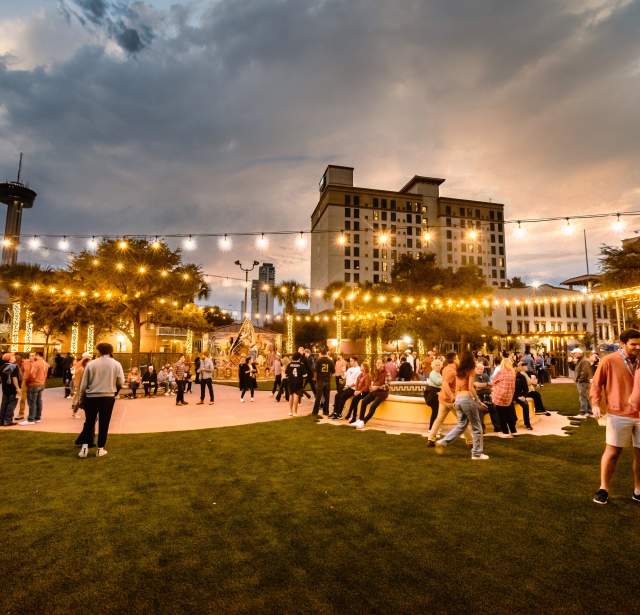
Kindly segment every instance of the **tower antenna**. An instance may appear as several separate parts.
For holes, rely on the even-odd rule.
[[[19,158],[19,162],[17,178],[16,182],[19,183],[20,183],[22,167],[23,158],[23,154],[21,151]]]

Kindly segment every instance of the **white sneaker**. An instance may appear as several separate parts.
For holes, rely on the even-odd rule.
[[[241,403],[245,403],[245,399],[243,398],[241,398],[240,401]]]
[[[34,423],[39,423],[42,421],[39,419],[34,421],[36,422]]]
[[[442,438],[435,442],[435,446],[438,447],[445,447],[447,446],[447,442]]]
[[[96,457],[106,456],[108,453],[108,451],[104,448],[98,448],[96,452]]]
[[[254,398],[252,396],[250,399],[251,404],[252,403],[254,402]]]
[[[84,444],[86,445],[82,445],[81,449],[78,454],[78,457],[81,458],[87,458],[88,454],[88,445]]]
[[[35,424],[35,421],[23,420],[24,421],[20,421],[19,424],[20,425],[26,426],[27,425],[31,425]]]
[[[365,426],[364,421],[360,420],[358,420],[355,425],[356,427],[356,429],[360,430],[364,429]]]
[[[471,459],[474,460],[485,460],[489,459],[489,456],[485,454],[481,454],[480,456],[472,456]]]
[[[506,434],[507,433],[501,433],[497,435],[499,436],[497,437],[504,438],[511,438],[514,436],[510,433]]]

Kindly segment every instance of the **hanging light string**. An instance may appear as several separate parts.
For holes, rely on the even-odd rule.
[[[233,238],[254,237],[263,249],[268,246],[268,238],[272,236],[295,236],[295,246],[300,248],[307,247],[306,235],[331,234],[342,236],[346,233],[357,232],[352,229],[334,229],[288,230],[199,233],[151,233],[101,234],[73,233],[61,234],[43,233],[12,235],[5,235],[2,241],[3,247],[9,247],[24,239],[32,249],[41,248],[43,239],[58,239],[58,250],[65,251],[71,247],[71,240],[86,240],[89,248],[95,248],[100,240],[114,240],[141,239],[157,243],[161,239],[175,239],[182,240],[183,247],[188,250],[196,249],[196,239],[215,238],[219,239],[221,250],[230,247]],[[613,227],[621,229],[624,217],[640,216],[640,210],[623,211],[589,214],[580,214],[568,216],[555,216],[498,220],[473,219],[473,217],[446,214],[438,217],[467,221],[479,226],[494,224],[514,225],[521,230],[526,225],[561,221],[566,226],[571,226],[571,221],[594,219],[613,218]],[[443,228],[450,229],[451,224],[428,224],[425,219],[426,233],[433,229]],[[374,210],[385,212],[390,210]]]

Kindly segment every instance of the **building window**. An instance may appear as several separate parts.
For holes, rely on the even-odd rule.
[[[490,239],[491,243],[495,243],[495,234],[491,234]]]
[[[374,261],[373,264],[373,271],[379,271],[379,261]]]
[[[359,244],[360,242],[360,238],[359,234],[355,234],[353,237],[353,243],[355,244]]]
[[[374,248],[373,251],[373,257],[375,258],[379,258],[379,252],[380,252],[378,248]]]
[[[492,271],[492,278],[494,278],[494,279],[498,277],[497,274],[497,272],[494,268]]]
[[[353,211],[353,217],[359,219],[360,217],[360,210],[356,208],[354,208]]]
[[[477,264],[481,266],[482,264],[482,256],[478,256],[477,259]]]
[[[513,322],[509,321],[505,324],[507,324],[507,333],[509,336],[512,332],[512,323]]]
[[[408,238],[406,242],[406,247],[409,248],[413,248],[413,243],[412,239]]]
[[[413,234],[413,227],[407,227],[406,232],[406,233],[408,236],[412,236]]]
[[[355,231],[359,231],[360,229],[359,225],[359,221],[355,220],[354,223],[353,230]]]
[[[349,194],[345,194],[345,205],[350,205],[351,203],[351,196]]]
[[[345,259],[344,262],[344,268],[346,269],[350,269],[351,267],[351,261],[349,259]]]
[[[390,213],[390,220],[393,222],[397,221],[396,220],[396,212],[394,211]]]
[[[345,246],[344,251],[344,255],[346,256],[350,256],[351,254],[351,248],[349,246]]]
[[[345,218],[349,218],[351,215],[351,210],[349,207],[345,207],[344,212]]]
[[[421,224],[421,216],[418,214],[416,214],[415,219],[416,224]]]
[[[584,303],[581,305],[582,317],[584,319],[586,319],[586,306]]]
[[[388,220],[387,219],[387,212],[385,211],[383,211],[381,215],[381,219],[384,221]]]
[[[357,257],[361,256],[360,255],[359,247],[354,247],[354,249],[353,256]]]
[[[501,279],[505,279],[506,275],[505,277],[505,271],[503,270],[501,270],[500,275]]]
[[[378,208],[379,206],[379,202],[378,198],[373,198],[373,208]]]
[[[390,202],[390,206],[392,211],[396,211],[397,207],[396,200],[391,200]]]
[[[379,283],[380,279],[378,274],[374,274],[373,277],[373,283],[375,284]]]
[[[406,222],[408,223],[412,223],[412,214],[408,213],[407,215],[406,213]]]
[[[387,200],[385,199],[381,199],[381,203],[382,209],[387,209]]]
[[[446,238],[448,239],[452,239],[452,232],[451,230],[447,230],[446,233]]]
[[[351,230],[351,221],[349,220],[345,220],[345,230]]]
[[[452,252],[452,242],[448,242],[447,245],[447,250],[448,252]]]
[[[447,256],[447,263],[452,264],[453,262],[453,258],[452,254],[449,253]]]
[[[353,205],[357,207],[360,203],[359,199],[359,195],[355,195],[353,198]]]
[[[344,277],[344,281],[348,283],[351,282],[351,276],[349,272],[345,272]]]
[[[466,255],[462,255],[461,258],[461,263],[462,265],[466,265],[467,263],[467,259]]]
[[[360,269],[360,265],[359,260],[354,260],[353,263],[353,269],[357,269],[356,270]]]

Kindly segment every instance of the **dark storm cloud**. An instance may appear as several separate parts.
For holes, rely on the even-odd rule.
[[[141,10],[145,4],[138,2],[134,2],[98,0],[60,0],[60,9],[67,18],[77,20],[81,25],[103,31],[107,36],[115,41],[125,51],[132,54],[137,53],[150,44],[154,37],[153,28],[147,23]]]
[[[636,122],[640,71],[639,2],[594,1],[590,7],[581,2],[478,1],[233,0],[177,5],[158,16],[147,5],[100,0],[64,1],[67,14],[86,28],[103,30],[129,52],[146,47],[145,52],[123,58],[98,44],[81,46],[71,57],[42,69],[20,70],[0,63],[0,164],[13,169],[14,151],[26,150],[29,178],[40,193],[37,211],[24,217],[26,229],[94,232],[191,232],[306,228],[317,198],[317,181],[327,163],[354,164],[357,184],[397,188],[414,172],[445,177],[444,194],[506,201],[508,217],[624,209],[640,199],[640,123]],[[250,243],[238,241],[232,253],[221,257],[211,242],[197,256],[222,273],[232,273],[232,260],[255,255]],[[271,256],[283,275],[308,276],[307,265],[291,251],[288,242],[272,243]],[[511,241],[507,253],[521,275],[525,270],[536,241],[551,239],[546,228],[543,235],[531,234],[526,247]],[[583,264],[573,248],[567,254],[566,273]]]

